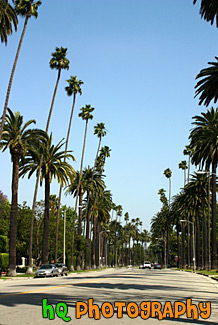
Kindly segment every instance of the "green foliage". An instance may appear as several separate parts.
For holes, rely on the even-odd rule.
[[[0,253],[8,253],[9,246],[8,244],[8,240],[7,236],[0,235]]]
[[[5,272],[8,270],[9,264],[9,254],[7,253],[0,253],[0,269]]]

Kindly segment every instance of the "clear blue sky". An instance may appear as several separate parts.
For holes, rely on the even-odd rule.
[[[111,156],[106,163],[106,185],[112,191],[114,204],[122,204],[124,213],[128,211],[131,218],[139,217],[143,222],[143,226],[149,230],[151,218],[161,207],[157,193],[160,188],[168,189],[168,181],[163,175],[163,170],[169,167],[172,171],[172,195],[176,194],[183,185],[183,172],[178,169],[179,162],[185,159],[183,152],[184,146],[188,144],[188,138],[192,116],[198,115],[207,109],[198,106],[198,100],[194,98],[195,75],[218,55],[218,30],[201,19],[199,13],[199,6],[193,6],[192,0],[79,0],[47,0],[42,3],[37,21],[33,18],[29,21],[14,79],[9,106],[14,111],[19,110],[26,120],[36,118],[38,128],[45,128],[52,95],[57,76],[57,72],[49,68],[50,57],[56,46],[68,47],[69,71],[63,71],[55,103],[50,129],[53,133],[55,144],[66,135],[72,100],[65,94],[66,79],[73,75],[84,81],[82,96],[77,99],[69,147],[73,150],[77,161],[74,165],[75,170],[79,168],[84,130],[84,122],[78,117],[79,109],[89,103],[95,108],[93,121],[90,121],[85,156],[85,166],[93,164],[98,142],[97,138],[93,135],[93,127],[99,122],[104,122],[109,131],[102,144],[111,147]],[[0,106],[3,107],[11,68],[24,21],[20,17],[18,32],[13,34],[9,39],[7,47],[0,43]],[[1,153],[1,190],[11,199],[11,163],[9,153]],[[35,181],[33,177],[31,180],[21,179],[19,185],[19,202],[26,201],[31,207]],[[58,184],[53,181],[50,194],[58,194]],[[62,202],[70,205],[73,201],[71,197],[64,197]],[[38,199],[44,199],[43,188],[39,190]]]

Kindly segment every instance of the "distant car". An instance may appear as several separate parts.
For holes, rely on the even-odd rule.
[[[140,264],[139,269],[143,269],[143,264]]]
[[[63,275],[67,276],[68,274],[68,269],[66,265],[62,263],[57,263],[55,264],[58,269],[59,273],[59,275],[65,276]]]
[[[143,269],[147,268],[151,269],[151,263],[149,261],[145,261],[143,265]]]
[[[155,263],[157,264],[154,264],[154,269],[161,269],[162,267],[159,263]]]
[[[59,272],[58,269],[55,264],[44,264],[42,265],[41,265],[39,269],[36,272],[35,276],[38,277],[45,277],[50,276],[52,277],[57,276],[57,277],[59,276]]]

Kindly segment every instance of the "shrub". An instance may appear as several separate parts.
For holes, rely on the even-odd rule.
[[[7,253],[0,253],[0,267],[1,271],[7,272],[6,271],[8,270],[9,264],[9,254]]]
[[[8,247],[9,249],[8,240],[7,236],[0,235],[0,253],[8,253]]]
[[[21,267],[17,266],[16,271],[18,273],[26,273],[26,272],[28,268],[27,266],[23,267]]]

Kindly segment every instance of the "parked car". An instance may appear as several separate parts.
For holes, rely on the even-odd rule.
[[[65,276],[63,275],[67,276],[68,274],[68,269],[66,265],[62,263],[57,263],[55,264],[58,269],[59,273],[59,275]]]
[[[143,269],[147,268],[151,269],[151,263],[149,261],[145,261],[143,265]]]
[[[59,272],[58,269],[55,264],[44,264],[42,265],[41,265],[39,269],[36,272],[35,276],[38,277],[43,277],[52,276],[50,277],[56,276],[58,277],[59,276]]]
[[[161,269],[162,267],[159,263],[155,263],[157,264],[154,264],[154,269]]]

